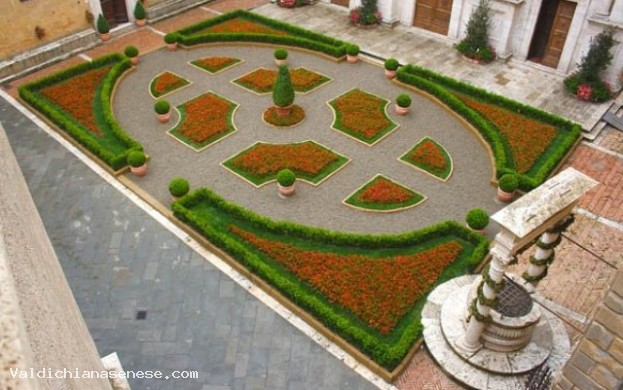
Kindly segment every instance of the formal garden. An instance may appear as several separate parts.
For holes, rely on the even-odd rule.
[[[427,293],[440,282],[474,271],[486,255],[489,240],[478,231],[487,226],[488,214],[504,206],[496,187],[511,200],[516,190],[529,191],[541,184],[562,163],[579,139],[581,127],[564,119],[411,64],[401,64],[390,58],[380,65],[356,58],[359,48],[347,43],[245,11],[234,11],[166,35],[168,48],[142,55],[139,64],[132,64],[127,54],[113,53],[20,87],[20,98],[98,162],[116,175],[123,175],[158,202],[168,205],[179,222],[197,233],[305,312],[388,374],[397,368],[422,335],[421,310]],[[131,169],[141,175],[129,177]]]

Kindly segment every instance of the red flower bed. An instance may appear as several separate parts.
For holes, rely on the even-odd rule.
[[[191,62],[192,64],[201,68],[211,73],[216,73],[228,67],[240,62],[240,60],[235,58],[227,57],[209,57],[205,58],[202,58]]]
[[[44,88],[40,92],[43,96],[57,105],[65,111],[94,134],[98,136],[103,136],[102,132],[98,127],[94,115],[94,100],[96,96],[96,91],[106,75],[110,71],[111,67],[108,66],[100,68],[94,69],[85,73],[71,78],[66,81]]]
[[[386,104],[385,100],[357,89],[355,89],[337,98],[330,103],[337,112],[337,128],[364,140],[370,140],[376,138],[382,133],[386,132],[393,124],[387,117],[384,109]]]
[[[288,168],[296,172],[311,176],[317,175],[331,164],[339,160],[338,156],[329,150],[323,148],[312,142],[307,142],[298,144],[258,144],[231,160],[231,165],[252,175],[262,177],[274,175],[284,168]]]
[[[494,105],[481,102],[469,98],[463,95],[457,95],[462,101],[495,125],[506,138],[517,169],[521,173],[527,173],[539,158],[549,147],[557,135],[557,131],[555,127],[530,119]]]
[[[414,197],[414,194],[403,187],[381,176],[379,176],[364,190],[358,194],[358,200],[363,202],[384,204],[401,203],[406,202]]]
[[[444,153],[436,143],[429,139],[425,139],[416,146],[407,156],[408,161],[436,175],[436,176],[445,177],[448,169],[449,168]]]
[[[228,119],[234,107],[231,103],[220,97],[211,93],[207,93],[193,100],[182,105],[185,115],[183,121],[174,131],[185,137],[195,143],[201,144],[206,142],[213,138],[229,131],[233,129]]]
[[[276,80],[278,71],[260,68],[236,80],[236,83],[244,87],[252,90],[258,93],[267,93],[271,91]],[[294,89],[298,92],[306,92],[315,88],[329,80],[327,77],[304,68],[298,68],[290,71],[291,78]]]
[[[229,229],[324,295],[330,301],[341,305],[382,334],[389,334],[400,320],[432,287],[446,267],[457,260],[463,247],[457,241],[448,241],[416,254],[379,258],[375,258],[362,255],[345,255],[304,249],[296,246],[262,238],[230,224]]]
[[[215,33],[240,33],[263,34],[279,35],[286,36],[290,34],[274,29],[256,22],[249,21],[242,18],[235,18],[211,27],[205,30],[197,32],[196,34],[201,34],[206,32]]]
[[[152,82],[150,86],[151,92],[154,97],[159,97],[164,95],[174,90],[182,87],[190,83],[188,81],[172,73],[167,71],[157,76]]]

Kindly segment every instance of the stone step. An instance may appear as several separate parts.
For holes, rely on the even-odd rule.
[[[183,12],[189,9],[200,6],[206,3],[211,2],[215,0],[173,0],[158,4],[150,7],[146,10],[147,18],[150,23],[153,23],[160,20],[165,19]]]
[[[583,137],[588,140],[593,141],[598,137],[604,128],[610,124],[616,128],[618,127],[608,121],[612,121],[619,124],[623,123],[623,110],[622,105],[619,101],[620,96],[613,103],[598,123],[589,131],[583,131]]]

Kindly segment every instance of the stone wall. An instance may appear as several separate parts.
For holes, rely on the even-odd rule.
[[[0,124],[0,245],[0,389],[21,389],[110,390],[111,386],[107,379],[38,378],[30,379],[16,379],[17,370],[60,370],[66,369],[71,372],[95,371],[102,372],[104,367],[69,287],[10,146],[4,130]]]
[[[596,310],[595,315],[589,325],[585,334],[576,347],[571,357],[564,367],[563,373],[558,383],[554,386],[554,390],[596,390],[600,389],[619,390],[623,388],[623,269],[617,273],[603,301]]]

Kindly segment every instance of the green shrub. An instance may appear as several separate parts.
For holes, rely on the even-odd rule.
[[[142,3],[143,2],[139,0],[138,2],[137,0],[134,10],[134,15],[135,19],[140,20],[142,20],[146,18],[146,13]]]
[[[141,151],[133,150],[128,153],[127,158],[127,163],[132,167],[139,167],[145,164],[146,160],[146,155]]]
[[[410,96],[406,94],[401,94],[397,96],[396,100],[396,104],[400,107],[406,108],[411,106],[412,100]]]
[[[475,230],[481,230],[485,228],[489,223],[489,214],[485,210],[478,208],[470,210],[466,216],[466,221],[469,227]]]
[[[132,45],[125,47],[124,53],[127,57],[132,58],[138,56],[139,52],[137,48],[134,46],[130,46]]]
[[[287,65],[280,65],[278,74],[273,90],[273,101],[276,107],[287,107],[292,105],[294,101],[295,97],[295,92],[291,81],[290,74],[289,70]]]
[[[277,175],[277,180],[280,185],[284,187],[288,187],[294,184],[296,179],[296,175],[295,174],[292,170],[288,169],[284,169],[280,171],[279,171]]]
[[[494,57],[493,53],[488,44],[488,30],[490,23],[490,11],[489,0],[479,0],[478,5],[470,17],[467,26],[466,37],[455,47],[458,51],[467,56],[474,59],[490,62]]]
[[[190,188],[188,180],[178,177],[173,179],[170,183],[168,187],[170,194],[175,197],[181,197],[185,195],[189,192]]]
[[[394,71],[398,69],[399,65],[399,63],[397,59],[393,58],[390,58],[385,60],[384,65],[385,69],[389,70],[390,71]]]
[[[156,113],[161,115],[166,114],[170,111],[170,103],[166,100],[160,99],[162,100],[157,100],[154,104],[154,110]]]
[[[351,56],[357,56],[360,52],[360,47],[357,45],[353,44],[346,46],[346,53]]]
[[[164,40],[166,44],[173,44],[177,42],[179,37],[176,32],[171,32],[173,33],[168,33],[164,36]]]
[[[110,29],[109,25],[107,21],[102,14],[98,14],[97,25],[97,30],[100,34],[104,34],[109,33]]]
[[[578,74],[581,82],[593,82],[599,80],[601,72],[606,69],[613,59],[613,55],[609,52],[615,43],[614,36],[615,29],[611,28],[606,28],[592,40],[589,50],[583,58],[578,66],[579,70]]]
[[[279,48],[274,51],[274,55],[275,59],[279,60],[283,60],[287,59],[288,55],[288,51],[282,48]]]
[[[518,187],[519,183],[517,176],[518,175],[512,174],[505,174],[500,177],[499,182],[499,186],[501,190],[505,192],[510,193],[514,192]]]

